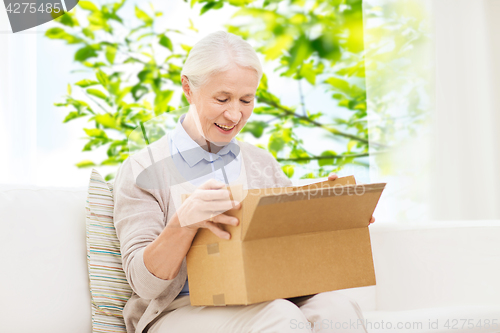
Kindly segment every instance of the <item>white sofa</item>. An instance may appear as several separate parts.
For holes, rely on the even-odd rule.
[[[500,332],[500,221],[475,221],[421,222],[412,224],[392,223],[377,220],[370,228],[377,282],[376,286],[342,290],[357,300],[362,309],[370,332]],[[0,271],[0,332],[11,333],[31,332],[44,333],[91,333],[91,318],[87,271],[85,235],[85,212],[86,188],[45,188],[26,186],[0,185]],[[494,324],[485,327],[485,319]]]

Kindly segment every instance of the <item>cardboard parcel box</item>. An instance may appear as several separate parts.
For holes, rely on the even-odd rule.
[[[347,288],[376,285],[368,224],[386,183],[356,185],[354,177],[350,176],[303,186],[260,189],[248,189],[239,210],[229,210],[225,214],[238,217],[240,222],[238,226],[219,225],[231,234],[231,239],[227,240],[217,237],[209,229],[199,228],[187,256],[187,266],[191,306],[204,306],[245,305],[281,298],[288,298]],[[229,187],[234,199],[242,198],[243,189],[241,185]]]

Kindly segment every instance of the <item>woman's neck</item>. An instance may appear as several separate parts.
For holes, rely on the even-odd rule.
[[[201,147],[205,150],[212,153],[217,153],[223,146],[218,146],[206,140],[204,136],[200,134],[197,128],[194,120],[189,111],[185,117],[181,124],[188,135]]]

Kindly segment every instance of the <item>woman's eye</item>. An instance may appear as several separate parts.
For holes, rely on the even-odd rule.
[[[222,100],[216,99],[220,102],[226,102],[227,100],[228,99]]]
[[[246,104],[252,103],[250,102],[252,101],[247,101],[243,100],[241,101],[244,102]]]

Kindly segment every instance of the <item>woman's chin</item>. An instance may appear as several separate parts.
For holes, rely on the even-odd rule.
[[[219,143],[220,145],[224,145],[230,142],[234,137],[237,132],[236,126],[232,129],[228,131],[226,131],[216,126],[214,126],[214,132],[212,136],[214,140],[210,142]]]

